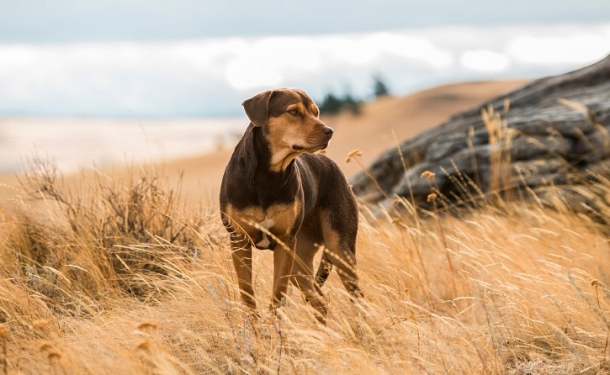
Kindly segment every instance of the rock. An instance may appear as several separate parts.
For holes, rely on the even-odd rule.
[[[552,197],[560,196],[568,208],[582,207],[582,202],[588,207],[603,207],[600,203],[593,204],[591,199],[584,200],[582,191],[573,188],[584,184],[604,182],[610,175],[610,116],[610,55],[599,62],[583,69],[557,76],[540,79],[482,105],[455,115],[445,122],[383,153],[367,170],[353,177],[351,181],[355,193],[363,200],[370,202],[386,201],[395,195],[413,198],[419,206],[429,208],[426,198],[433,190],[448,202],[458,204],[483,198],[493,192],[516,190],[521,197],[534,192],[550,199],[549,189],[555,189]],[[436,175],[433,182],[419,176],[427,170]]]
[[[576,139],[573,149],[573,158],[576,163],[594,163],[600,160],[604,160],[610,156],[610,134],[608,128],[600,127],[587,134],[584,134]]]
[[[604,199],[604,191],[600,190],[599,186],[587,187],[580,185],[573,185],[571,186],[547,186],[538,188],[534,190],[537,197],[544,206],[555,209],[561,212],[572,212],[585,215],[597,222],[603,224],[607,227],[609,223],[607,214],[609,207],[607,199]]]

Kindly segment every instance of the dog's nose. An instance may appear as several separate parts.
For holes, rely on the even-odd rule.
[[[323,129],[324,133],[329,137],[331,137],[333,133],[333,129],[327,126],[326,125]]]

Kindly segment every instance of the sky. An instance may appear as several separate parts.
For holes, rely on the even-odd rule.
[[[257,92],[276,87],[302,87],[319,101],[327,92],[343,93],[348,91],[362,98],[371,97],[373,76],[380,75],[395,94],[400,95],[441,84],[470,80],[533,78],[560,73],[592,63],[610,53],[610,0],[527,0],[497,1],[451,0],[405,1],[389,0],[261,1],[132,0],[0,0],[0,115],[142,117],[236,116],[242,114],[241,102]]]

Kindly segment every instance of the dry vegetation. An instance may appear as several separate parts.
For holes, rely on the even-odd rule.
[[[378,208],[363,206],[358,244],[359,271],[366,299],[353,305],[334,273],[324,289],[331,303],[328,327],[321,326],[294,287],[290,288],[290,299],[279,320],[267,312],[272,280],[272,255],[266,251],[255,252],[255,286],[263,318],[253,323],[240,302],[231,262],[228,240],[215,209],[195,208],[180,199],[180,186],[169,186],[162,169],[133,170],[129,180],[116,180],[99,172],[76,189],[68,187],[51,166],[39,161],[22,177],[23,198],[0,210],[0,374],[212,374],[221,373],[374,374],[378,373],[549,374],[603,373],[610,370],[608,341],[610,336],[610,280],[605,276],[610,264],[610,247],[603,227],[562,207],[561,201],[553,211],[535,203],[507,202],[495,197],[486,208],[473,210],[460,218],[430,213],[425,220],[413,211],[408,199],[396,201],[404,214],[398,218],[392,208],[376,218],[369,212]]]

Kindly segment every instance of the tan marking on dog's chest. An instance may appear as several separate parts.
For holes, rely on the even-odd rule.
[[[226,215],[252,238],[259,231],[263,232],[263,237],[262,241],[268,240],[265,232],[257,228],[257,225],[263,228],[276,236],[280,236],[287,235],[293,228],[297,218],[300,208],[300,204],[296,202],[292,204],[279,204],[270,206],[266,211],[258,207],[248,207],[244,209],[237,209],[230,205],[227,208]]]
[[[261,230],[262,234],[262,239],[258,242],[255,245],[259,248],[265,248],[269,247],[271,242],[270,241],[268,237],[268,235],[266,231]],[[275,225],[275,221],[272,219],[266,219],[258,224],[258,225],[266,230],[270,230]]]

